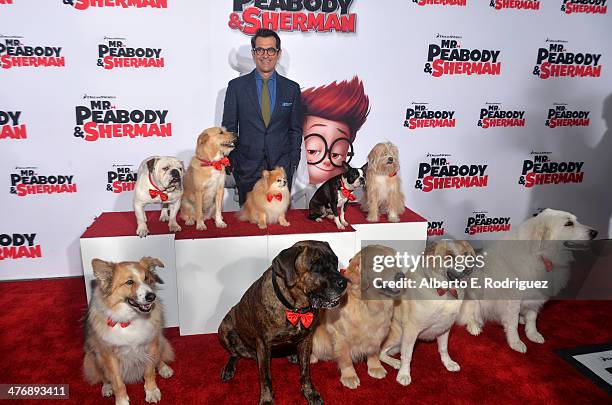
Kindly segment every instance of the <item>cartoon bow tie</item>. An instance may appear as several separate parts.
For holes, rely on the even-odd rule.
[[[314,319],[314,316],[312,312],[300,313],[291,311],[287,309],[285,311],[287,320],[294,326],[298,325],[299,320],[305,328],[309,328],[311,326]]]
[[[201,165],[202,167],[209,166],[213,166],[216,170],[221,171],[225,167],[229,166],[230,165],[230,161],[228,157],[225,157],[221,159],[216,161],[210,162],[212,161],[201,161]]]
[[[449,289],[437,288],[437,292],[439,296],[442,296],[448,293],[456,299],[458,299],[458,293],[456,289],[455,288]]]
[[[276,193],[278,194],[268,194],[267,197],[268,202],[272,202],[275,199],[279,200],[277,201],[282,201],[282,194],[280,193]]]
[[[159,190],[155,189],[149,189],[149,196],[150,194],[151,198],[156,198],[158,195],[162,201],[164,202],[168,200],[168,195],[165,193]]]

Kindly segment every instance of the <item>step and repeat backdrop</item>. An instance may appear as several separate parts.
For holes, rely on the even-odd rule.
[[[277,71],[300,84],[309,119],[327,119],[349,128],[349,139],[327,139],[335,160],[351,157],[351,165],[362,165],[374,144],[388,140],[398,145],[401,164],[400,175],[408,206],[428,219],[430,237],[497,239],[546,206],[571,211],[606,237],[612,212],[611,155],[612,94],[611,55],[612,19],[607,0],[255,0],[180,1],[176,0],[0,0],[0,280],[81,275],[79,237],[102,211],[130,211],[137,165],[149,155],[174,155],[189,163],[200,130],[221,124],[224,97],[228,81],[255,68],[250,53],[250,37],[260,26],[277,30],[282,38],[282,54]],[[327,162],[307,166],[306,157],[326,152],[325,143],[309,138],[297,176],[296,191],[323,180]],[[236,209],[231,191],[227,194],[226,209]]]

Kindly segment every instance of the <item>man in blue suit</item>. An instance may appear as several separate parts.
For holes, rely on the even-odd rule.
[[[289,187],[291,187],[292,178],[300,159],[302,136],[302,109],[300,99],[301,94],[299,85],[277,73],[274,69],[281,55],[281,42],[279,37],[274,31],[267,29],[259,29],[251,39],[252,53],[256,67],[251,73],[234,79],[229,82],[225,98],[222,125],[228,130],[238,134],[237,146],[230,156],[239,193],[239,204],[243,205],[247,194],[261,176],[263,170],[271,170],[278,166],[283,167],[287,175]]]

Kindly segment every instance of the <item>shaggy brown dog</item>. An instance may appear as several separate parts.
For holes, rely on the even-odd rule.
[[[125,384],[140,381],[144,376],[146,402],[158,402],[161,398],[161,393],[155,381],[156,368],[162,377],[169,378],[173,375],[173,370],[165,363],[174,360],[172,348],[162,333],[163,313],[161,304],[156,297],[156,282],[163,283],[155,271],[156,266],[164,267],[160,260],[149,257],[144,257],[138,262],[111,263],[97,259],[92,260],[93,269],[97,284],[94,288],[85,322],[85,339],[83,368],[86,380],[91,384],[102,383],[102,395],[108,397],[114,394],[116,403],[120,405],[130,405]]]
[[[196,230],[206,230],[205,220],[214,216],[215,223],[218,228],[223,228],[227,226],[222,217],[223,198],[226,173],[225,168],[230,165],[228,155],[234,149],[236,137],[233,133],[227,132],[224,128],[214,127],[205,130],[199,135],[195,154],[192,158],[184,180],[184,191],[181,204],[181,217],[188,226],[196,224]]]
[[[260,395],[259,404],[272,404],[274,399],[272,388],[270,368],[272,349],[282,349],[297,350],[300,372],[301,389],[309,404],[323,404],[322,398],[312,385],[310,377],[310,359],[312,347],[312,333],[318,321],[318,310],[338,305],[346,289],[347,281],[338,271],[338,259],[327,242],[313,241],[301,241],[282,251],[273,261],[271,266],[245,293],[238,304],[231,309],[221,323],[218,335],[222,344],[229,353],[230,357],[221,374],[222,381],[228,381],[234,377],[237,362],[239,358],[257,359],[259,373]]]
[[[238,219],[256,224],[262,229],[266,228],[268,224],[278,223],[283,226],[288,226],[291,224],[285,219],[285,214],[289,206],[291,197],[287,184],[287,178],[284,169],[280,166],[271,171],[264,170],[261,177],[247,195],[245,204],[238,215]]]
[[[399,222],[399,215],[403,213],[405,209],[405,203],[404,196],[401,190],[401,184],[400,177],[398,176],[400,168],[399,159],[399,153],[397,147],[390,142],[376,144],[368,156],[368,163],[366,175],[365,202],[362,206],[363,210],[368,212],[367,220],[371,222],[378,221],[379,213],[386,213],[389,221],[394,222]]]
[[[389,331],[393,314],[394,298],[399,298],[402,289],[379,289],[380,297],[361,296],[373,288],[373,279],[378,276],[384,280],[394,280],[405,277],[399,268],[386,268],[380,273],[372,271],[372,258],[377,255],[386,256],[394,256],[397,252],[390,248],[378,245],[371,245],[364,248],[351,259],[349,266],[344,274],[349,281],[346,301],[337,308],[322,311],[321,324],[316,329],[313,340],[313,353],[310,361],[314,363],[320,360],[335,360],[341,373],[340,382],[346,387],[354,389],[359,386],[360,382],[352,363],[367,357],[368,373],[372,378],[383,379],[387,373],[380,362],[379,355],[382,344]]]

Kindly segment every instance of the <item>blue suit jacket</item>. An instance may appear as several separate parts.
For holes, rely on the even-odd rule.
[[[302,136],[302,108],[300,99],[301,95],[300,87],[297,83],[277,74],[277,84],[276,103],[267,128],[264,123],[258,98],[255,80],[255,71],[248,74],[229,81],[225,98],[222,124],[227,130],[238,134],[237,146],[230,156],[238,184],[253,183],[260,177],[262,168],[280,166],[284,167],[290,181],[300,159]]]

